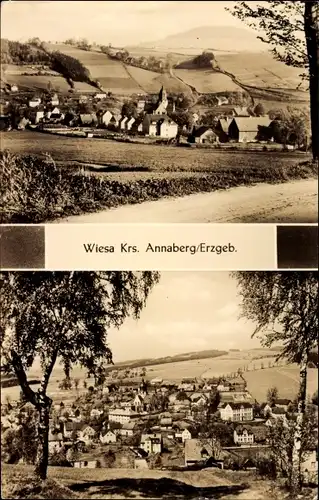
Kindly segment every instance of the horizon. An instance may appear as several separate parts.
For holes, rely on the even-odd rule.
[[[2,4],[1,37],[18,41],[25,41],[30,38],[37,37],[44,41],[60,41],[70,38],[87,38],[91,43],[116,44],[127,46],[153,42],[197,28],[227,26],[241,29],[250,33],[256,33],[225,10],[226,4],[229,8],[236,2],[230,1],[220,1],[212,2],[199,0],[195,3],[188,1],[184,1],[182,10],[180,1],[94,1],[86,2],[82,0],[76,2],[68,0],[59,2],[48,0],[5,0]],[[176,27],[176,16],[178,16],[178,24]],[[212,23],[206,23],[211,17]],[[125,8],[125,16],[121,15]]]
[[[142,311],[139,320],[128,318],[118,330],[112,328],[108,334],[108,344],[113,354],[114,363],[147,358],[163,357],[212,349],[227,351],[238,348],[242,350],[261,347],[260,341],[256,338],[250,338],[256,326],[250,321],[243,319],[239,319],[240,307],[240,300],[235,279],[230,276],[228,272],[204,271],[193,272],[169,271],[161,273],[161,279],[151,292],[145,307]]]

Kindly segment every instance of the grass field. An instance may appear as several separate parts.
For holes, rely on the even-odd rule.
[[[5,81],[9,84],[17,84],[19,88],[24,88],[34,90],[47,90],[49,82],[50,82],[53,88],[62,93],[68,92],[71,88],[67,82],[64,77],[55,72],[50,71],[50,75],[36,75],[34,70],[32,70],[29,66],[7,65],[4,71],[4,75]],[[90,87],[90,91],[94,90],[93,87]],[[27,75],[21,73],[31,73]]]
[[[150,93],[158,93],[160,89],[163,85],[169,92],[181,93],[179,92],[188,93],[190,88],[185,84],[181,82],[177,79],[168,74],[162,74],[150,71],[140,68],[132,66],[126,65],[126,69],[128,73],[139,85],[145,92]]]
[[[265,152],[246,152],[197,149],[193,150],[182,148],[154,145],[122,143],[110,140],[62,137],[30,131],[19,132],[13,131],[1,134],[2,150],[8,149],[15,154],[28,154],[43,155],[47,153],[51,154],[55,160],[85,162],[106,165],[143,166],[153,170],[163,171],[212,172],[225,170],[230,171],[234,169],[256,169],[263,170],[270,165],[274,171],[278,168],[288,169],[304,160],[309,159],[308,155],[297,153],[278,152],[274,154]]]
[[[95,469],[87,470],[62,467],[48,467],[48,480],[41,483],[37,482],[32,475],[32,466],[8,465],[4,464],[2,470],[2,498],[59,498],[63,499],[86,498],[110,500],[120,500],[128,498],[150,500],[165,498],[169,500],[196,499],[212,498],[216,500],[288,500],[287,493],[280,488],[280,483],[276,484],[258,478],[251,472],[239,472],[215,469],[196,471],[175,472],[154,470],[114,469]],[[303,496],[305,500],[314,497],[309,496],[310,490]]]
[[[124,143],[102,139],[72,138],[30,131],[20,132],[15,131],[2,133],[0,137],[3,150],[2,165],[0,180],[2,186],[1,197],[1,223],[41,223],[64,216],[93,212],[126,204],[133,204],[162,198],[167,196],[176,197],[259,183],[280,183],[292,180],[311,178],[317,175],[316,167],[307,160],[307,155],[286,153],[247,152],[214,150],[191,150],[184,148],[154,145]],[[48,161],[46,154],[50,155],[52,160]]]
[[[239,53],[235,54],[217,54],[216,58],[220,67],[228,72],[233,74],[242,83],[259,87],[279,89],[280,88],[295,89],[301,82],[300,74],[302,71],[298,68],[289,67],[282,63],[273,59],[271,55],[266,53],[261,54],[251,53]],[[306,83],[303,83],[301,88],[306,89]]]
[[[175,69],[174,73],[177,77],[181,78],[184,82],[196,88],[199,93],[217,93],[229,91],[241,91],[242,89],[237,85],[226,75],[214,72],[209,69]]]
[[[248,389],[259,402],[267,400],[266,399],[267,392],[270,386],[275,386],[278,388],[280,397],[292,399],[297,396],[299,383],[299,370],[297,365],[289,365],[285,366],[261,370],[256,372],[245,372],[244,375],[248,385]],[[308,369],[307,392],[308,397],[311,397],[318,388],[318,369],[310,368]]]

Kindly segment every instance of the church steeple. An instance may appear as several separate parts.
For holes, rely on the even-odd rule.
[[[159,103],[164,102],[168,101],[167,100],[167,93],[164,87],[165,86],[162,86],[160,91],[159,94]]]

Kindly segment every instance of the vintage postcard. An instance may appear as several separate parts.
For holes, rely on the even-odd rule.
[[[317,202],[318,137],[318,2],[259,2],[199,1],[24,1],[2,1],[1,42],[1,177],[5,199],[2,221],[7,223],[70,222],[168,222],[266,222],[313,223],[318,221]],[[273,11],[279,12],[275,20]]]

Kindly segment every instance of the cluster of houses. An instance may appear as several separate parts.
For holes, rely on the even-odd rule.
[[[175,140],[192,144],[206,144],[232,142],[243,143],[249,143],[264,140],[259,131],[270,126],[272,121],[268,116],[251,116],[247,108],[243,106],[235,106],[227,112],[227,116],[222,113],[214,118],[210,126],[197,125],[200,121],[200,116],[195,112],[190,113],[192,125],[179,126],[173,118],[175,111],[175,101],[168,97],[166,90],[162,87],[155,102],[151,102],[143,96],[139,96],[134,104],[135,113],[127,113],[122,110],[102,105],[98,111],[90,112],[70,111],[69,107],[61,104],[57,93],[52,94],[44,103],[38,95],[29,99],[25,116],[21,117],[16,127],[20,130],[24,130],[29,124],[48,129],[52,128],[71,127],[102,128],[128,135],[140,135],[145,137],[169,140]],[[92,96],[80,95],[77,99],[77,105],[87,104],[89,100],[101,104],[107,98],[107,94],[99,92]],[[10,128],[10,121],[8,116],[0,116],[1,128]],[[220,95],[219,104],[222,108],[226,101]],[[95,131],[87,132],[89,137]]]
[[[150,468],[151,457],[160,457],[161,466],[198,467],[223,467],[229,457],[239,455],[248,450],[267,452],[267,431],[279,418],[284,420],[292,402],[287,399],[277,399],[272,405],[265,403],[259,406],[247,389],[245,380],[239,376],[231,379],[219,378],[207,380],[185,379],[178,384],[158,378],[137,384],[133,381],[123,381],[118,385],[113,383],[105,383],[98,396],[93,394],[89,409],[80,397],[72,406],[66,407],[63,403],[55,404],[50,422],[49,443],[50,458],[67,449],[68,464],[78,468],[114,467]],[[204,439],[198,426],[198,415],[208,415],[213,411],[219,424],[231,426],[232,443],[226,445],[213,435]],[[8,428],[13,430],[17,424],[16,411],[13,406],[10,412],[3,411],[1,420],[2,436]],[[305,466],[309,472],[316,474],[318,469],[317,450],[309,450],[309,457]],[[218,400],[215,410],[211,409],[211,398],[217,394]]]

